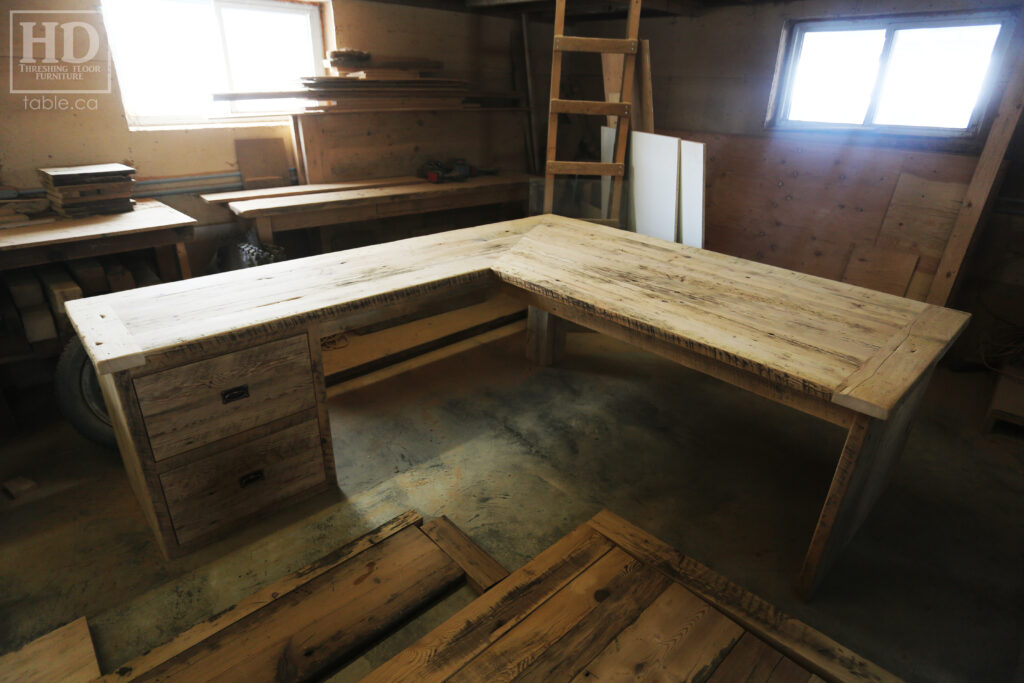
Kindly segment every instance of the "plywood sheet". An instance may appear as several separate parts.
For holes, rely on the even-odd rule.
[[[281,186],[289,184],[290,176],[288,158],[283,139],[279,138],[257,138],[235,140],[235,148],[239,171],[242,176],[243,189],[253,189]]]
[[[677,240],[677,207],[679,187],[679,139],[672,137],[636,132],[631,133],[631,146],[630,165],[632,181],[632,216],[637,233],[673,242]]]
[[[857,245],[853,250],[842,279],[844,282],[900,296],[905,295],[919,260],[918,255],[911,252],[906,252],[866,245]]]

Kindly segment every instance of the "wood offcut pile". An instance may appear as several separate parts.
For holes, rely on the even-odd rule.
[[[91,215],[131,212],[134,208],[132,197],[135,169],[120,163],[110,163],[81,166],[37,169],[47,197],[55,211],[64,217],[81,217]]]

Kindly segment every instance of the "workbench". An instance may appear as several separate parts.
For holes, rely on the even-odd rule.
[[[157,260],[161,278],[167,280],[192,277],[185,243],[193,239],[196,220],[154,199],[140,199],[132,212],[69,219],[61,218],[51,222],[0,230],[0,269],[34,266],[75,259],[153,248],[157,251]]]
[[[252,223],[261,242],[272,244],[274,233],[307,228],[318,228],[347,223],[477,206],[528,201],[529,178],[527,174],[515,173],[471,178],[464,181],[439,184],[416,181],[400,184],[388,184],[389,179],[378,179],[378,186],[278,196],[272,192],[258,198],[230,201],[226,205],[238,218]]]
[[[530,356],[543,363],[558,360],[567,320],[616,338],[847,429],[847,437],[800,572],[799,589],[807,597],[863,521],[897,460],[912,416],[935,364],[967,323],[967,314],[845,284],[567,218],[545,215],[459,230],[71,302],[67,310],[100,377],[123,457],[136,490],[165,553],[178,554],[289,498],[335,485],[320,354],[320,339],[343,330],[409,317],[415,311],[465,307],[468,294],[512,296],[530,306],[528,342]]]

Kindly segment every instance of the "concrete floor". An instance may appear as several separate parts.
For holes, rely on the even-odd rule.
[[[15,502],[0,500],[0,654],[83,614],[89,621],[104,672],[410,507],[427,516],[446,514],[509,569],[519,566],[603,507],[609,508],[900,676],[912,681],[1020,681],[1024,577],[1024,439],[979,433],[992,383],[986,375],[937,372],[893,482],[812,603],[800,603],[791,588],[843,442],[841,430],[594,334],[571,334],[567,359],[558,368],[534,369],[523,360],[521,335],[332,400],[331,415],[341,494],[323,496],[173,563],[161,561],[118,462],[62,424],[42,423],[1,447],[0,480],[22,473],[40,482],[40,489]],[[473,598],[464,588],[331,680],[349,680],[368,670]]]

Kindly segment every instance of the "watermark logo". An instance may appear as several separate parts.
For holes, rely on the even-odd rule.
[[[104,38],[100,13],[94,10],[11,10],[10,15],[10,94],[52,95],[109,94],[111,90],[112,71],[109,47]]]

